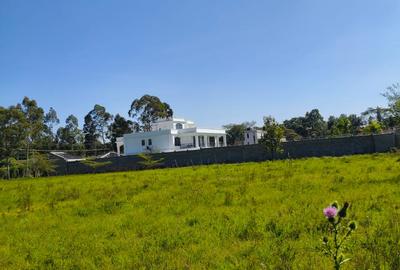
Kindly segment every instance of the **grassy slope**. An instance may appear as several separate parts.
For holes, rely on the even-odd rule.
[[[400,158],[394,154],[357,156],[340,158],[329,158],[213,166],[106,174],[72,176],[0,182],[0,269],[62,268],[67,269],[208,269],[213,268],[222,269],[330,269],[329,261],[318,252],[323,224],[322,208],[333,200],[349,200],[353,205],[349,214],[359,221],[360,227],[354,237],[354,256],[347,269],[400,269]]]

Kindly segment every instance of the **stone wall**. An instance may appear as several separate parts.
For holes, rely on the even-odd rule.
[[[395,144],[397,148],[400,148],[400,129],[396,131],[395,136]]]
[[[394,146],[399,146],[400,134],[391,133],[387,134],[324,139],[306,140],[284,143],[283,146],[284,151],[276,157],[280,159],[289,158],[317,157],[328,156],[338,156],[358,154],[364,154],[390,151]],[[211,148],[194,151],[190,151],[156,154],[152,155],[154,159],[163,159],[161,167],[178,167],[209,164],[251,162],[258,161],[263,161],[272,159],[271,154],[261,145],[248,145],[246,146],[235,146],[220,148]],[[95,160],[99,166],[95,169],[80,162],[57,162],[57,175],[123,171],[142,169],[140,163],[141,159],[137,156],[125,156],[113,158]]]

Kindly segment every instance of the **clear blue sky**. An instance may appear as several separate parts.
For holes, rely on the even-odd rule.
[[[389,85],[400,80],[400,0],[362,0],[308,1],[280,0],[270,1],[196,0],[91,1],[73,0],[58,1],[0,0],[0,106],[8,106],[21,101],[25,95],[35,99],[46,109],[53,105],[62,120],[71,113],[78,116],[81,124],[84,115],[97,103],[103,105],[112,113],[126,115],[132,100],[146,93],[156,95],[173,106],[176,115],[190,119],[205,127],[218,127],[226,123],[255,120],[261,123],[263,115],[274,115],[279,121],[301,114],[318,107],[325,117],[342,113],[360,113],[369,106],[384,105],[386,101],[379,94]]]

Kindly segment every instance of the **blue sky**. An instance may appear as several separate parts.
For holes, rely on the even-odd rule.
[[[272,115],[281,121],[318,107],[325,117],[342,113],[360,113],[369,106],[384,105],[386,100],[379,95],[389,85],[400,80],[400,0],[370,0],[302,1],[286,0],[266,1],[198,0],[88,1],[0,0],[0,106],[8,106],[21,101],[25,95],[35,99],[46,109],[53,105],[63,121],[69,113],[78,116],[81,123],[85,114],[97,103],[103,105],[112,113],[126,115],[132,100],[146,93],[158,96],[172,106],[176,115],[190,119],[205,127],[217,127],[228,123],[255,120],[261,123],[263,115]]]

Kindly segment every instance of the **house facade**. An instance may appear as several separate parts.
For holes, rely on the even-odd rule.
[[[261,129],[249,128],[245,131],[244,136],[244,138],[243,145],[247,145],[258,144],[260,140],[264,136],[265,132],[265,131]],[[282,142],[286,142],[286,138],[282,138],[281,141]]]
[[[191,121],[187,121],[184,119],[175,118],[167,120],[160,120],[152,124],[151,131],[127,134],[116,140],[118,154],[131,155],[142,153],[155,153],[194,150],[197,150],[203,148],[222,147],[226,146],[226,132],[222,129],[209,129],[199,128]]]
[[[264,134],[264,131],[259,129],[248,129],[245,131],[244,138],[244,145],[248,145],[257,144]]]

